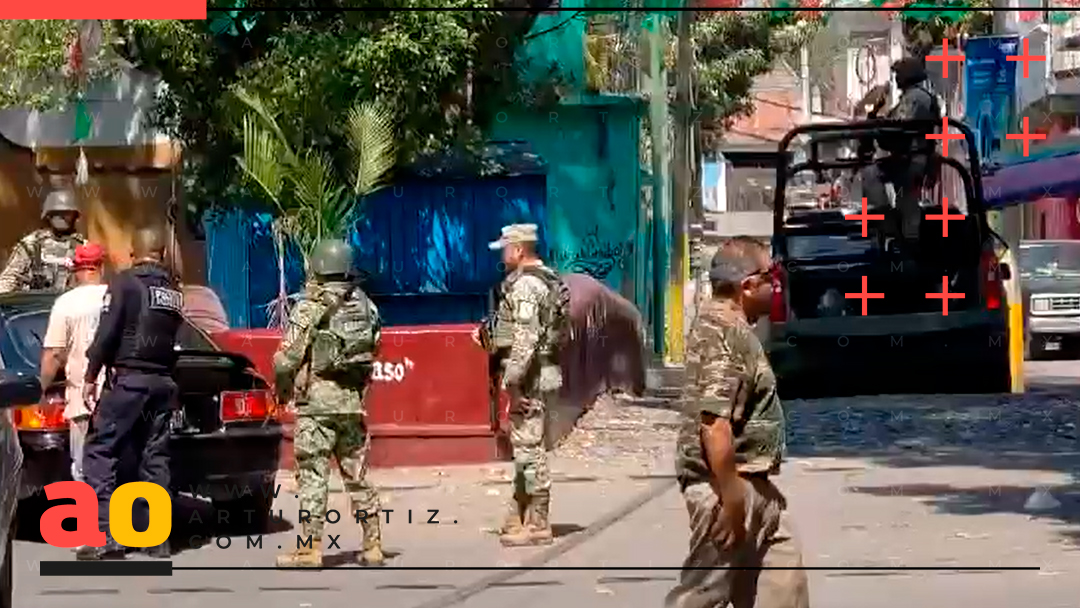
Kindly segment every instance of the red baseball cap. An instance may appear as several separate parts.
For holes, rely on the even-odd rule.
[[[93,268],[101,266],[104,262],[105,252],[101,245],[90,242],[76,247],[71,265],[76,269],[83,268]]]

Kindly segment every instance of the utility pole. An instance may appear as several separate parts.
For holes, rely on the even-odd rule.
[[[649,113],[651,148],[652,198],[651,220],[652,254],[652,289],[650,313],[651,339],[654,354],[664,358],[666,351],[667,307],[666,303],[670,258],[670,217],[671,199],[668,175],[670,168],[668,133],[669,117],[667,74],[664,68],[664,54],[667,46],[668,20],[660,15],[653,15],[646,19],[646,28],[649,51]]]
[[[1022,208],[1018,205],[1012,205],[999,211],[991,212],[990,219],[991,226],[1002,238],[1006,244],[1006,250],[1003,254],[1001,261],[1009,266],[1013,275],[1005,284],[1008,307],[1008,332],[1012,393],[1024,393],[1024,352],[1023,319],[1022,302],[1016,253],[1019,247],[1022,218]],[[994,0],[994,35],[1003,35],[1017,32],[1018,0]],[[1016,107],[1010,108],[1009,119],[1014,123],[1018,111]],[[1010,130],[1018,126],[1014,124],[1009,124]],[[1014,92],[1014,101],[1018,95]]]
[[[813,120],[812,95],[812,86],[810,82],[810,54],[809,43],[803,45],[800,51],[800,70],[801,92],[802,118],[803,124],[810,124]]]
[[[673,162],[673,192],[671,226],[671,244],[672,254],[669,272],[667,340],[669,347],[666,351],[666,363],[679,364],[684,361],[685,323],[685,291],[689,270],[687,213],[691,195],[692,168],[690,154],[691,116],[691,73],[693,66],[693,52],[690,34],[694,11],[683,11],[679,12],[677,25],[676,96],[675,106],[676,114]]]
[[[705,246],[705,237],[704,230],[706,219],[703,201],[703,162],[705,153],[703,147],[704,139],[700,120],[693,120],[691,131],[691,151],[694,169],[691,201],[693,210],[693,222],[691,226],[689,238],[690,246],[690,276],[693,286],[692,314],[687,323],[691,327],[700,312],[700,304],[705,294],[705,270],[711,261],[704,256]],[[691,94],[691,106],[697,108],[696,93],[696,83],[692,79]]]

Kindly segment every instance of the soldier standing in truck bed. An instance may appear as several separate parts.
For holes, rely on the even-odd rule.
[[[71,274],[70,265],[76,247],[87,242],[86,238],[75,231],[75,224],[80,214],[73,195],[70,191],[56,191],[49,194],[43,205],[41,219],[45,226],[23,237],[16,245],[0,277],[0,294],[28,290],[44,290],[65,291]]]

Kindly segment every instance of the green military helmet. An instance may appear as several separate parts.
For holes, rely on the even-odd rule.
[[[45,219],[50,215],[54,213],[72,212],[79,213],[79,210],[72,192],[64,190],[59,190],[50,193],[46,198],[43,204],[42,209],[41,218]]]
[[[352,274],[353,268],[353,249],[346,241],[333,239],[320,241],[316,246],[310,257],[310,268],[312,273],[316,278],[321,277]]]
[[[41,217],[45,220],[50,214],[68,212],[79,213],[79,209],[76,203],[74,195],[72,192],[65,190],[59,190],[50,193],[46,198],[43,204]]]

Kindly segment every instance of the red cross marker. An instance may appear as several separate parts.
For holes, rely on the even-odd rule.
[[[1024,157],[1029,156],[1029,145],[1032,140],[1044,140],[1047,136],[1044,134],[1029,134],[1028,130],[1029,126],[1029,118],[1025,117],[1023,120],[1023,134],[1007,134],[1007,140],[1023,140]]]
[[[1023,39],[1023,55],[1010,55],[1006,57],[1007,61],[1012,61],[1023,62],[1023,78],[1027,78],[1029,75],[1029,66],[1031,61],[1046,61],[1046,55],[1036,56],[1029,55],[1029,39]]]
[[[949,214],[948,198],[943,196],[943,210],[941,214],[930,214],[926,215],[926,220],[939,220],[943,222],[943,237],[948,238],[948,221],[953,220],[964,220],[965,216],[961,214],[957,214],[953,215]]]
[[[885,219],[883,214],[869,215],[867,198],[865,196],[862,200],[862,214],[857,214],[845,215],[844,218],[848,220],[858,220],[862,222],[862,232],[861,236],[865,238],[868,234],[867,229],[868,229],[867,220],[881,220]]]
[[[949,140],[963,140],[964,136],[958,133],[954,134],[949,134],[948,117],[942,117],[942,133],[939,135],[930,134],[926,135],[926,139],[931,140],[941,140],[943,147],[943,155],[948,157],[948,144]]]
[[[862,276],[862,292],[850,293],[845,293],[845,298],[849,299],[853,298],[862,300],[862,316],[867,316],[867,307],[869,299],[884,299],[884,293],[868,293],[867,276]]]
[[[962,55],[948,55],[948,39],[943,39],[943,55],[937,56],[931,55],[926,57],[926,61],[936,61],[942,63],[943,77],[948,79],[949,75],[949,70],[948,66],[950,61],[955,61],[959,63],[963,62],[966,58]]]
[[[943,276],[942,281],[943,291],[939,293],[927,293],[926,296],[929,299],[940,299],[942,302],[942,306],[943,316],[948,316],[948,301],[951,299],[962,299],[966,296],[962,293],[950,293],[948,290],[948,276]]]

